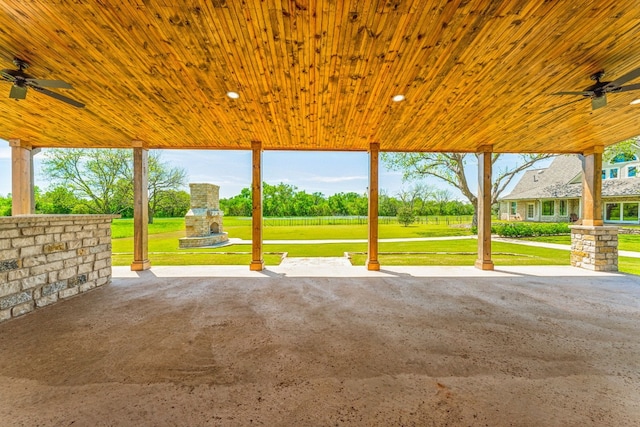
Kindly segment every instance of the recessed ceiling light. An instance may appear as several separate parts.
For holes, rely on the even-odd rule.
[[[639,98],[637,99],[636,99],[630,102],[631,105],[635,105],[640,104],[640,98]]]
[[[400,94],[393,96],[392,100],[395,102],[399,102],[405,100],[405,96],[401,94]]]
[[[237,99],[241,96],[236,92],[230,91],[226,94],[229,98],[233,99]]]

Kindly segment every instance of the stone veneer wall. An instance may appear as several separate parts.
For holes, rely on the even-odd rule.
[[[571,231],[571,265],[574,266],[596,271],[618,271],[618,226],[589,226],[575,225],[570,227]]]
[[[114,215],[22,215],[11,217],[0,217],[0,322],[18,316],[108,283],[111,279],[111,220],[120,216]]]

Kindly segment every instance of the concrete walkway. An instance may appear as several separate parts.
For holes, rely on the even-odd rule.
[[[262,244],[324,244],[347,243],[367,243],[367,239],[328,239],[326,240],[265,240]],[[492,241],[516,244],[530,246],[570,251],[571,249],[570,245],[532,241],[516,239],[504,238],[496,236],[492,236]],[[445,236],[443,237],[403,238],[378,239],[379,243],[419,242],[422,241],[444,241],[457,240],[476,239],[476,236]],[[640,252],[619,250],[619,256],[635,258],[640,258]],[[230,238],[229,243],[239,245],[250,245],[252,240],[247,240]]]

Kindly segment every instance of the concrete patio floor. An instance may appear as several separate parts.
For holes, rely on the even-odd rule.
[[[374,425],[437,426],[640,426],[640,281],[637,276],[594,272],[568,267],[511,267],[485,272],[469,267],[384,267],[381,273],[344,265],[292,263],[253,273],[246,267],[155,267],[142,273],[115,266],[113,283],[70,300],[0,324],[0,426],[55,426],[148,425],[213,426],[257,425],[282,426]]]

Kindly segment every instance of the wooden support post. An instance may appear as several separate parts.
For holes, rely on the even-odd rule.
[[[602,188],[602,180],[601,176],[602,170],[602,160],[603,146],[597,146],[583,153],[583,160],[582,165],[583,173],[582,186],[583,190],[582,205],[582,220],[581,224],[587,226],[603,226],[602,211],[602,202],[601,198]]]
[[[378,259],[378,218],[379,208],[378,204],[379,172],[379,143],[371,143],[369,153],[369,180],[368,203],[368,256],[366,264],[368,270],[376,271],[380,271],[380,265]]]
[[[492,196],[491,192],[492,184],[492,146],[482,146],[477,154],[478,160],[478,180],[477,203],[477,223],[478,253],[478,257],[475,263],[475,267],[484,270],[494,270],[494,265],[491,258],[491,204]]]
[[[148,258],[148,150],[142,147],[142,143],[135,141],[133,150],[134,190],[134,259],[130,269],[133,271],[142,271],[150,268],[151,264]]]
[[[252,260],[250,266],[250,270],[255,271],[262,271],[264,268],[264,262],[262,248],[262,216],[263,212],[262,207],[262,143],[259,141],[253,141],[252,144]]]
[[[19,139],[10,139],[9,143],[11,147],[12,163],[12,216],[30,214],[34,213],[35,206],[34,201],[32,162],[31,152],[33,147],[29,144],[24,143]]]

